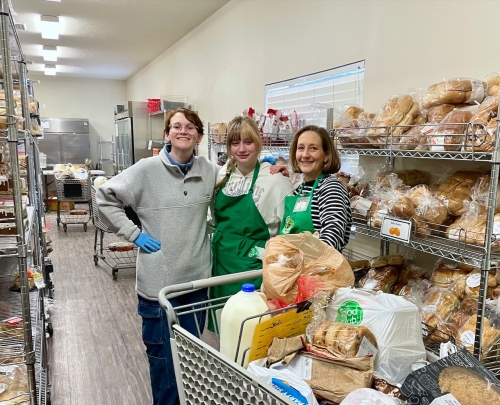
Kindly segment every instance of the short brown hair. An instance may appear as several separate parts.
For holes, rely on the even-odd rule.
[[[203,136],[204,130],[203,123],[196,112],[192,110],[185,108],[178,108],[173,110],[168,113],[165,122],[164,134],[169,134],[169,130],[170,122],[173,116],[177,113],[181,113],[185,116],[187,120],[196,125],[198,129],[198,134]]]
[[[299,138],[304,132],[311,131],[315,132],[320,137],[323,151],[327,154],[328,160],[325,164],[322,170],[322,173],[327,174],[332,174],[337,173],[340,169],[341,164],[339,155],[337,151],[334,143],[326,129],[315,125],[310,125],[300,129],[294,136],[290,145],[289,156],[289,161],[294,173],[301,173],[301,172],[296,159],[296,152]]]

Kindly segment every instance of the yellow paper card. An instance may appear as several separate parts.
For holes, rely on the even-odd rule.
[[[312,311],[310,310],[304,311],[297,314],[297,309],[295,309],[274,317],[266,321],[259,323],[256,327],[250,351],[249,362],[266,357],[267,357],[267,352],[274,338],[284,338],[298,336],[304,334],[307,326],[310,322],[312,318]]]

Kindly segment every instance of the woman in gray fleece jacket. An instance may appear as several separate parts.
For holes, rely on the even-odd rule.
[[[179,403],[169,341],[166,315],[156,299],[161,287],[210,277],[212,266],[211,261],[207,212],[212,203],[218,169],[216,165],[203,157],[194,156],[194,147],[201,142],[203,134],[203,124],[196,113],[188,109],[178,109],[169,113],[165,123],[165,138],[172,145],[169,153],[165,147],[158,156],[143,159],[102,185],[97,191],[96,198],[103,221],[115,233],[140,247],[137,260],[136,290],[138,295],[138,313],[143,318],[142,335],[148,354],[154,405],[167,405]],[[174,306],[198,302],[206,298],[206,290],[193,292],[175,299]],[[194,316],[180,317],[181,325],[193,334],[198,336]],[[142,230],[126,216],[124,206],[130,206],[137,214],[142,226]],[[205,313],[198,313],[199,324],[203,327]]]

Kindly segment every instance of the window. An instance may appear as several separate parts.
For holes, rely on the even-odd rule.
[[[268,108],[280,110],[285,114],[290,113],[294,110],[297,112],[299,120],[299,128],[303,126],[313,124],[329,128],[336,109],[341,108],[345,105],[354,105],[362,106],[363,102],[364,66],[364,61],[359,61],[347,65],[271,84],[265,85],[265,98],[266,112]]]

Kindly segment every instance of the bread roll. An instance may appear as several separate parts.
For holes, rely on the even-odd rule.
[[[327,321],[323,321],[316,329],[313,333],[312,343],[316,345],[324,345],[325,341],[325,335],[329,328],[332,323],[333,322]]]
[[[466,104],[442,104],[430,108],[427,116],[428,118],[428,122],[439,123],[442,121],[447,114],[455,109],[460,108],[466,106]]]
[[[423,97],[422,106],[428,109],[434,106],[447,103],[450,104],[461,104],[459,103],[473,104],[476,102],[482,102],[485,96],[488,83],[477,80],[455,78],[431,85],[427,90]]]
[[[372,123],[372,128],[368,129],[366,133],[368,136],[378,140],[379,143],[385,143],[386,141],[385,136],[389,134],[389,128],[387,127],[398,125],[406,114],[412,109],[414,103],[412,97],[408,95],[404,95],[400,96],[392,96],[382,107]]]
[[[452,111],[446,115],[439,126],[437,127],[430,140],[433,146],[434,150],[439,151],[439,150],[450,151],[460,151],[464,143],[467,124],[472,117],[472,112],[465,110],[457,110]]]
[[[415,214],[415,207],[411,199],[410,199],[406,197],[402,197],[397,201],[396,202],[391,209],[392,214],[396,216],[396,217],[405,218],[409,218],[414,216]]]
[[[392,287],[396,282],[398,278],[399,274],[397,268],[393,266],[387,266],[382,268],[377,269],[371,268],[368,272],[359,282],[359,287],[369,289],[375,291],[382,291],[386,293],[390,292]]]

